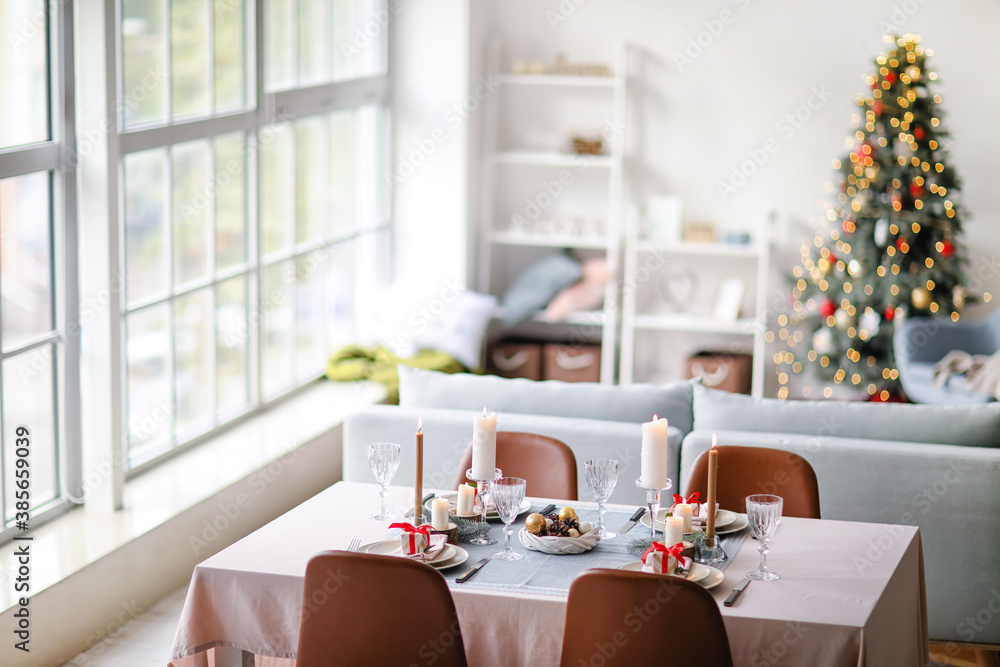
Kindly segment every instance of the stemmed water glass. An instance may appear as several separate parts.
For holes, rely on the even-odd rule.
[[[386,508],[386,490],[395,474],[399,464],[401,447],[395,443],[373,443],[368,446],[367,451],[369,463],[375,478],[380,486],[381,507],[379,512],[370,517],[379,520],[387,520],[395,518]]]
[[[510,545],[512,532],[511,524],[516,520],[520,507],[525,496],[526,483],[524,479],[513,477],[503,477],[493,483],[492,493],[494,504],[500,517],[504,524],[505,543],[501,551],[493,554],[493,558],[504,560],[517,560],[523,558],[523,554],[514,552]]]
[[[769,551],[767,543],[773,535],[780,521],[783,504],[783,499],[779,496],[766,494],[750,495],[746,499],[746,511],[751,531],[760,544],[758,550],[761,556],[761,561],[757,570],[746,574],[748,578],[761,581],[771,581],[779,579],[779,575],[769,570],[766,563],[766,557]]]
[[[616,532],[608,531],[605,527],[605,515],[606,509],[604,504],[610,497],[617,483],[619,465],[617,460],[605,459],[592,459],[585,461],[585,472],[588,485],[598,504],[598,534],[601,539],[610,539],[616,536]]]

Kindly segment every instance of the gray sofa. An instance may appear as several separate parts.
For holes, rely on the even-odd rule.
[[[819,480],[823,518],[919,526],[923,542],[930,634],[934,640],[1000,644],[1000,622],[983,623],[975,618],[1000,592],[1000,404],[969,406],[927,406],[760,399],[710,390],[691,382],[660,386],[631,385],[627,387],[523,381],[470,375],[446,375],[401,367],[400,406],[372,406],[350,416],[345,424],[344,479],[371,482],[365,449],[371,441],[412,442],[418,417],[423,419],[425,436],[424,485],[451,488],[459,459],[470,439],[473,415],[485,406],[498,412],[500,429],[532,431],[567,441],[577,456],[580,499],[590,498],[581,466],[587,457],[616,457],[623,467],[611,502],[641,505],[645,495],[632,483],[639,475],[640,424],[655,413],[670,420],[670,478],[682,489],[695,459],[708,448],[714,431],[722,444],[772,447],[797,452],[811,463]],[[404,455],[397,479],[412,478],[414,461]],[[871,555],[853,553],[861,564]]]

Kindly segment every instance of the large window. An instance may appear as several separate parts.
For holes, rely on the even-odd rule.
[[[38,518],[86,495],[81,464],[80,395],[90,391],[78,344],[87,345],[87,317],[112,321],[111,365],[108,419],[122,435],[110,462],[124,472],[137,472],[320,377],[329,351],[353,339],[358,304],[385,276],[389,229],[387,196],[381,176],[388,147],[387,7],[384,0],[116,0],[104,4],[105,18],[76,24],[105,27],[108,50],[95,49],[81,29],[86,56],[103,60],[108,97],[96,97],[101,122],[75,119],[72,4],[24,0],[0,4],[0,114],[0,428],[4,444],[0,465],[0,542],[13,532],[12,440],[15,426],[26,424],[32,431],[32,517]],[[95,152],[101,155],[101,188],[113,214],[102,219],[77,206],[77,174],[78,161]],[[77,253],[76,239],[92,241],[98,228],[108,232],[107,261],[96,268]],[[98,313],[77,301],[95,273],[111,303]]]

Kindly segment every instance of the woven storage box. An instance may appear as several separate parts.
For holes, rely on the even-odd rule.
[[[509,341],[500,341],[489,346],[487,350],[487,373],[508,378],[521,378],[533,380],[542,380],[542,347],[540,343]]]
[[[545,344],[543,352],[543,364],[544,376],[546,380],[558,380],[568,382],[600,382],[601,354],[601,347],[595,344],[579,345]]]
[[[752,372],[752,355],[708,352],[699,352],[687,360],[687,378],[700,377],[704,386],[714,389],[736,393],[750,394],[751,390]]]

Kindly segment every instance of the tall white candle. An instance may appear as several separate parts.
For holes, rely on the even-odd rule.
[[[667,548],[683,541],[684,526],[684,522],[682,518],[678,516],[669,516],[665,518],[664,537],[664,543]]]
[[[496,467],[496,439],[497,417],[495,412],[488,415],[484,406],[483,416],[475,416],[473,423],[473,434],[472,471],[474,479],[493,481]]]
[[[692,505],[685,503],[680,503],[673,507],[674,516],[680,517],[683,521],[683,532],[688,533],[692,531],[693,507]]]
[[[446,498],[440,497],[436,497],[432,502],[432,526],[435,530],[439,530],[443,531],[448,530],[449,524],[449,509],[450,503]]]
[[[658,419],[654,414],[653,421],[642,424],[642,433],[640,482],[643,488],[661,489],[667,487],[668,435],[668,421],[664,418]]]
[[[473,514],[474,508],[475,488],[468,484],[461,484],[458,489],[458,493],[456,514],[460,516],[468,516]]]

